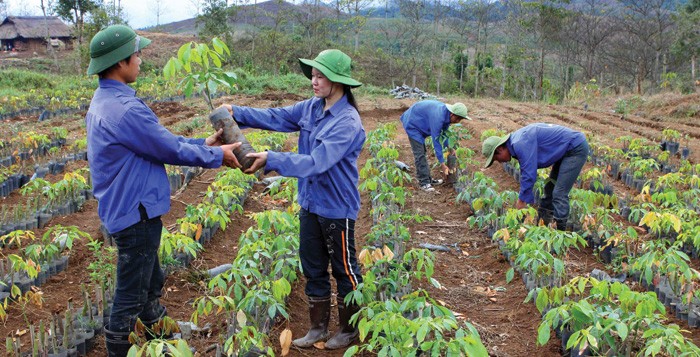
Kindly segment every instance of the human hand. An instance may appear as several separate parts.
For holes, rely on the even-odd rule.
[[[444,176],[448,176],[449,172],[449,170],[448,166],[444,163],[442,163],[441,166],[441,170]]]
[[[205,139],[205,144],[208,146],[220,146],[224,144],[223,140],[221,136],[223,133],[223,128],[220,128],[220,129],[210,136]]]
[[[518,200],[515,206],[516,209],[522,209],[527,207],[528,205],[527,203],[519,199]]]
[[[230,114],[233,115],[233,110],[231,105],[227,104],[222,104],[219,108],[223,107],[227,109]]]
[[[241,142],[235,142],[237,143],[222,145],[220,146],[223,151],[223,160],[222,164],[229,167],[234,168],[241,168],[241,164],[238,161],[232,150],[236,149],[241,146]]]
[[[251,166],[246,170],[244,172],[248,174],[252,174],[254,173],[261,168],[265,167],[268,155],[268,151],[263,151],[265,152],[252,153],[248,153],[245,157],[255,158],[255,160]]]

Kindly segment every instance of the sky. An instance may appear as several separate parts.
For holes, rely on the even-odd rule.
[[[156,0],[121,0],[121,4],[124,11],[129,25],[135,28],[141,28],[156,25],[157,21],[156,12]],[[196,13],[196,9],[190,0],[161,0],[164,7],[160,17],[160,24],[183,20],[194,17]],[[4,18],[6,14],[12,16],[25,15],[42,16],[40,4],[41,0],[4,0],[7,10],[0,8],[0,18]],[[105,3],[111,3],[112,0],[105,0]]]

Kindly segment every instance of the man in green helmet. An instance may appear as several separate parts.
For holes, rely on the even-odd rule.
[[[170,207],[170,188],[164,164],[195,166],[215,168],[224,164],[231,167],[241,167],[232,151],[241,144],[222,145],[218,132],[205,139],[190,139],[174,135],[159,123],[157,117],[135,94],[135,90],[127,85],[136,81],[140,71],[140,52],[152,42],[125,25],[113,25],[97,33],[90,43],[90,60],[88,75],[99,75],[99,86],[93,96],[86,118],[89,162],[94,194],[98,201],[98,214],[108,232],[114,237],[118,250],[116,288],[109,323],[105,332],[109,357],[125,357],[130,347],[128,337],[138,318],[149,328],[166,316],[166,309],[159,303],[165,276],[159,264],[158,255],[162,226],[160,216],[168,212]]]

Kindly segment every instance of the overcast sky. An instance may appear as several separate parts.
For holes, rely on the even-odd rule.
[[[129,25],[135,28],[141,28],[156,25],[156,14],[155,7],[156,1],[152,0],[121,0],[121,4],[124,11]],[[161,2],[165,9],[161,11],[160,22],[162,24],[186,19],[194,17],[196,13],[195,7],[190,0],[163,0]],[[41,0],[5,0],[7,9],[0,12],[0,18],[6,15],[33,15],[38,16],[42,15],[40,4]],[[113,0],[105,0],[105,3],[111,3]]]

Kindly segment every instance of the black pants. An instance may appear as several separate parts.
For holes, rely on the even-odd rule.
[[[165,277],[159,263],[158,252],[162,230],[162,222],[160,217],[148,219],[143,209],[141,221],[113,235],[118,249],[117,274],[116,289],[110,319],[109,330],[115,332],[125,332],[132,331],[138,317],[143,321],[150,321],[158,318],[165,309],[158,300],[161,296]]]
[[[355,221],[350,219],[330,219],[309,212],[301,208],[300,215],[300,245],[299,252],[303,273],[307,281],[305,290],[306,296],[317,297],[323,297],[331,295],[331,287],[328,266],[330,261],[333,276],[336,281],[338,292],[338,301],[342,301],[347,294],[356,289],[357,285],[363,281],[358,264],[357,266],[354,232]]]

